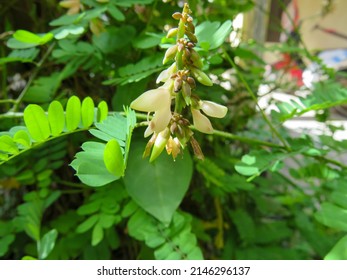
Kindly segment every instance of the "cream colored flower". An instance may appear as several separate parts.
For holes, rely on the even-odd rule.
[[[145,137],[149,136],[154,132],[159,133],[165,129],[168,125],[172,116],[171,111],[171,98],[170,89],[166,87],[160,87],[153,90],[146,91],[131,103],[130,107],[135,110],[143,112],[154,112],[154,115],[147,128],[145,132]]]
[[[200,101],[199,104],[201,110],[207,115],[211,117],[218,118],[224,118],[227,112],[227,107],[214,102],[208,101]]]
[[[68,9],[67,14],[70,15],[79,13],[79,12],[82,7],[82,3],[81,5],[80,0],[66,0],[59,2],[59,5],[64,8],[66,8]]]
[[[165,82],[170,78],[172,74],[176,73],[177,69],[176,63],[174,62],[170,67],[162,71],[157,78],[156,83]]]
[[[212,134],[213,132],[213,128],[209,119],[204,115],[198,109],[194,109],[192,108],[191,110],[193,118],[194,127],[201,132],[208,134]]]

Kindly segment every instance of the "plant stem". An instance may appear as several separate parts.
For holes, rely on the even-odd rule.
[[[34,69],[32,74],[29,79],[25,87],[22,91],[18,97],[15,101],[13,106],[10,110],[11,112],[15,112],[17,111],[19,106],[28,90],[38,74],[44,62],[45,62],[49,55],[52,51],[56,43],[54,41],[49,47],[41,59],[38,63],[36,68]]]
[[[258,101],[256,96],[245,79],[241,72],[239,71],[237,66],[226,51],[227,50],[223,49],[223,53],[225,57],[230,64],[235,70],[238,76],[246,88],[246,89],[256,104],[263,118],[268,125],[271,130],[282,143],[288,151],[292,150],[285,140],[273,125],[260,106],[259,107]]]

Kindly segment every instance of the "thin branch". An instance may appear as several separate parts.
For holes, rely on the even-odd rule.
[[[29,79],[25,87],[20,94],[16,100],[13,106],[10,110],[10,112],[15,112],[17,111],[19,106],[28,90],[38,74],[42,66],[52,51],[56,43],[57,42],[53,42],[47,50],[46,52],[38,63],[37,62],[37,67],[33,70],[32,74]]]
[[[290,147],[285,140],[273,125],[262,109],[258,103],[258,102],[257,98],[255,94],[252,90],[242,74],[239,70],[237,66],[226,51],[227,50],[223,49],[223,53],[225,57],[230,64],[235,70],[238,76],[244,85],[249,94],[256,104],[263,118],[270,128],[271,130],[282,143],[286,148],[289,152],[291,149]]]

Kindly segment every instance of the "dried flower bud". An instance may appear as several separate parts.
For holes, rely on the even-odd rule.
[[[198,159],[203,160],[204,160],[204,156],[199,144],[198,143],[194,137],[192,135],[190,138],[190,142],[194,152],[194,154]]]
[[[178,138],[177,137],[173,138],[172,139],[171,135],[166,145],[166,150],[169,155],[171,154],[174,160],[175,160],[177,156],[181,151],[181,145]]]
[[[189,78],[188,76],[187,81],[193,90],[196,86],[196,84],[194,78],[190,77]]]
[[[68,8],[67,14],[69,15],[78,14],[82,6],[80,2],[80,0],[65,0],[60,2],[59,1],[59,5],[64,8]]]
[[[152,148],[158,135],[156,134],[157,133],[153,134],[151,138],[148,142],[145,148],[145,150],[143,154],[143,158],[148,157],[151,153]]]
[[[171,134],[175,134],[175,133],[177,129],[177,123],[175,122],[173,122],[170,127],[170,130]]]
[[[174,90],[175,92],[179,92],[181,90],[182,86],[182,79],[179,77],[177,77],[174,81]]]

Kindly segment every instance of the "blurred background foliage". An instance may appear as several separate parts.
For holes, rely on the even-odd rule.
[[[303,104],[276,101],[277,111],[265,117],[257,109],[257,93],[260,85],[270,85],[270,92],[279,89],[291,91],[298,87],[295,81],[265,80],[266,63],[262,60],[262,53],[275,50],[284,53],[294,53],[301,58],[320,62],[317,58],[298,45],[293,47],[290,43],[279,43],[269,49],[251,38],[238,44],[230,40],[231,24],[238,14],[254,10],[258,1],[244,0],[218,0],[210,1],[190,0],[189,4],[197,26],[198,49],[204,63],[204,71],[208,72],[215,83],[212,88],[200,86],[198,90],[200,97],[226,105],[230,109],[226,118],[214,121],[213,126],[220,132],[215,135],[194,134],[205,155],[205,161],[200,161],[185,153],[183,160],[178,160],[180,167],[172,167],[172,159],[164,154],[159,157],[155,172],[141,156],[145,145],[142,127],[134,129],[128,169],[125,178],[97,188],[88,187],[77,178],[70,164],[83,143],[92,140],[100,141],[83,130],[46,140],[9,160],[0,161],[0,257],[4,259],[271,259],[341,259],[347,257],[345,252],[347,224],[346,183],[346,165],[331,158],[346,151],[346,141],[334,140],[334,134],[343,128],[328,125],[329,133],[314,138],[307,134],[293,136],[282,125],[283,121],[310,111],[317,112],[318,121],[327,122],[330,107],[347,103],[347,91],[334,80],[334,71],[322,67],[329,79],[317,84]],[[171,15],[182,8],[183,1],[167,0],[118,0],[100,1],[92,0],[70,1],[74,6],[73,14],[66,15],[67,9],[59,5],[59,1],[12,0],[0,3],[0,68],[1,74],[0,125],[1,135],[15,135],[14,127],[23,126],[23,111],[30,104],[38,104],[46,111],[53,100],[57,100],[65,106],[71,96],[76,95],[82,100],[90,96],[95,104],[106,101],[110,112],[119,112],[145,90],[156,87],[155,80],[161,70],[164,51],[173,41],[164,37],[167,31],[176,24]],[[157,205],[153,211],[142,205],[144,200],[157,197],[156,189],[150,188],[155,180],[168,197],[168,205]],[[41,34],[39,38],[15,32],[24,29],[34,34]],[[5,144],[8,138],[2,138],[1,145]]]

